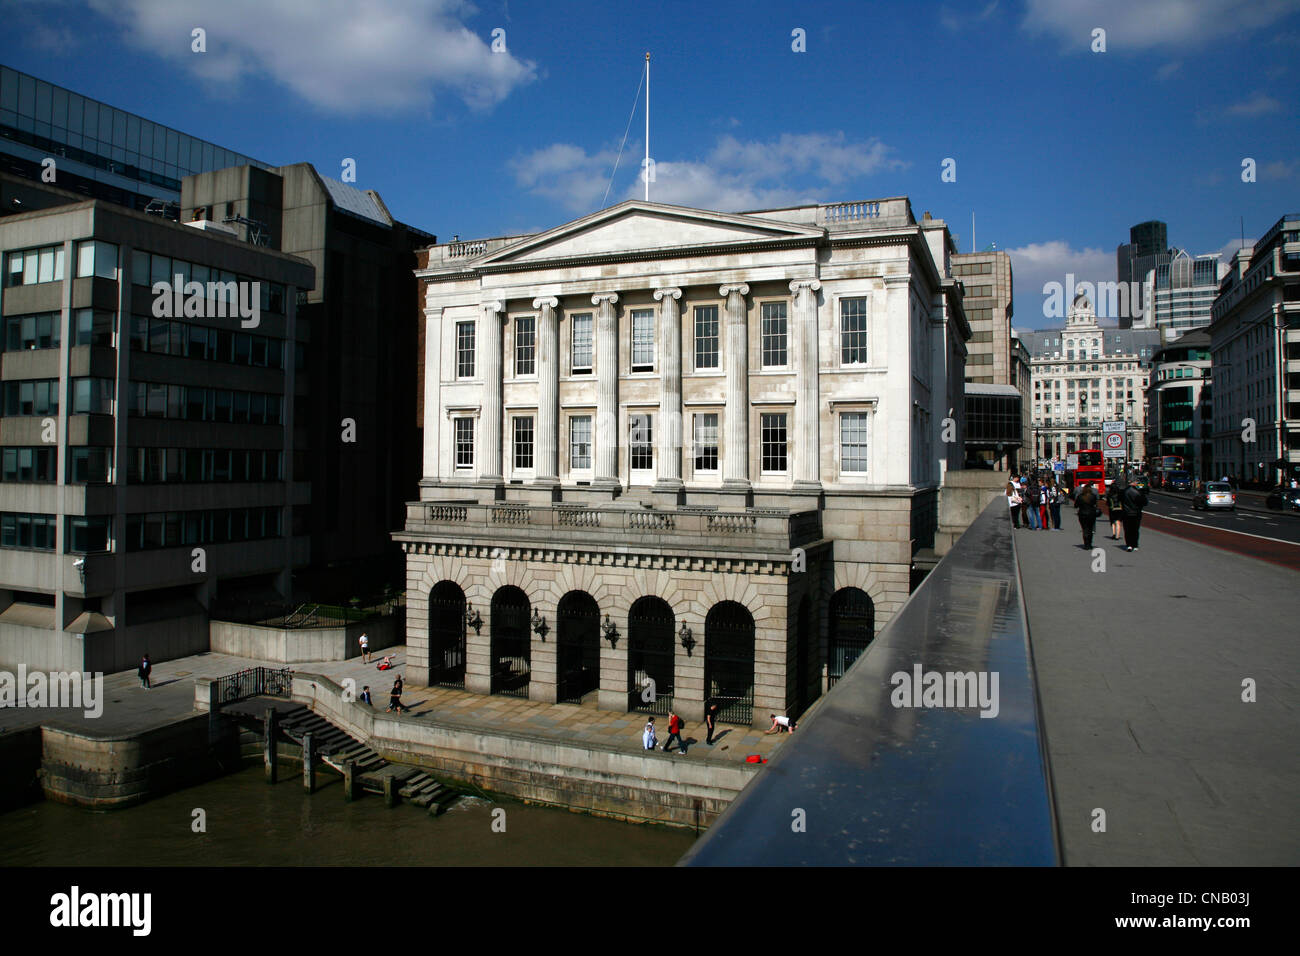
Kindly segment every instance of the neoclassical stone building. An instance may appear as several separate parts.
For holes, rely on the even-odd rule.
[[[933,543],[939,487],[948,466],[960,467],[966,325],[959,286],[950,276],[951,238],[941,220],[914,220],[907,198],[731,214],[631,200],[540,234],[430,246],[416,272],[424,287],[423,402],[424,480],[398,539],[407,553],[409,680],[550,701],[596,701],[601,708],[701,716],[707,698],[719,698],[726,721],[766,723],[768,712],[800,712],[836,679],[907,597],[913,553]]]

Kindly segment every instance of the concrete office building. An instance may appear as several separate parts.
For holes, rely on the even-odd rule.
[[[395,220],[378,195],[321,175],[308,163],[270,169],[243,166],[186,178],[182,191],[182,220],[202,217],[235,222],[241,238],[308,259],[315,267],[316,287],[302,290],[297,314],[299,375],[296,385],[296,476],[312,485],[311,503],[298,510],[297,526],[311,541],[311,566],[299,573],[298,592],[329,603],[343,603],[354,595],[378,596],[385,584],[400,589],[404,574],[404,557],[390,535],[405,523],[406,502],[417,496],[422,464],[419,420],[416,415],[419,322],[404,319],[418,313],[415,250],[437,241],[435,236]]]
[[[1209,479],[1220,475],[1211,475],[1212,465],[1211,435],[1213,424],[1210,351],[1211,339],[1206,330],[1197,330],[1183,335],[1156,351],[1153,357],[1152,378],[1146,392],[1147,418],[1147,445],[1150,455],[1175,455],[1183,457],[1186,469],[1194,478]]]
[[[1145,394],[1153,354],[1160,344],[1160,333],[1155,330],[1100,328],[1091,302],[1083,295],[1076,297],[1064,328],[1030,331],[1021,334],[1031,353],[1033,392],[1032,415],[1035,457],[1063,459],[1070,453],[1084,447],[1100,447],[1102,421],[1125,420],[1128,426],[1131,459],[1140,461],[1145,455]]]
[[[632,200],[536,235],[438,245],[423,254],[419,274],[424,290],[424,480],[399,539],[407,553],[409,679],[546,700],[595,699],[601,708],[701,716],[707,697],[720,700],[725,721],[766,724],[768,712],[797,713],[834,681],[907,598],[913,554],[934,543],[938,493],[948,467],[960,467],[964,364],[969,330],[951,265],[953,243],[942,220],[914,220],[906,198],[730,214]]]
[[[1176,249],[1166,256],[1157,257],[1157,265],[1146,275],[1145,282],[1151,290],[1151,314],[1144,317],[1144,327],[1160,329],[1167,336],[1178,336],[1188,331],[1208,326],[1211,320],[1211,307],[1218,294],[1220,282],[1227,273],[1229,267],[1221,262],[1218,253],[1192,256],[1183,250]]]
[[[1032,358],[1018,331],[1012,328],[1010,333],[1011,345],[1011,365],[1013,372],[1011,383],[1015,386],[1021,397],[1021,444],[1011,463],[1012,467],[1019,467],[1033,459],[1032,422]]]
[[[1236,253],[1213,306],[1213,322],[1209,328],[1214,388],[1214,469],[1216,476],[1227,475],[1264,485],[1300,476],[1300,215],[1290,213],[1277,221],[1254,246]]]
[[[241,165],[266,166],[257,160],[15,70],[0,65],[0,171],[48,185],[48,160],[53,160],[53,186],[141,211],[148,208],[175,221],[178,217],[182,181],[186,175]]]
[[[240,241],[212,222],[191,228],[100,201],[77,201],[0,218],[0,250],[3,254],[3,413],[0,429],[0,661],[53,670],[121,671],[148,653],[157,661],[207,649],[207,606],[226,590],[288,588],[290,568],[307,562],[307,540],[292,534],[290,511],[310,494],[294,472],[293,343],[297,294],[315,283],[310,262]],[[154,295],[153,284],[179,276],[192,285],[182,297]]]
[[[1024,410],[1014,378],[1011,355],[1011,320],[1013,313],[1012,269],[1009,254],[999,251],[952,255],[953,274],[962,283],[964,310],[972,331],[966,366],[966,384],[975,387],[966,389],[966,459],[982,459],[1003,467],[1020,453]]]
[[[1013,312],[1013,282],[1010,256],[1002,250],[952,255],[953,275],[963,284],[965,312],[972,332],[966,366],[966,381],[981,384],[1014,384],[1010,358],[1010,337]]]

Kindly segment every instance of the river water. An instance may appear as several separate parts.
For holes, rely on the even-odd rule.
[[[124,810],[91,812],[46,800],[0,815],[0,855],[7,865],[270,866],[384,865],[397,866],[666,866],[675,863],[691,845],[695,835],[689,830],[618,822],[569,811],[474,797],[462,798],[437,818],[408,803],[387,810],[381,797],[369,793],[350,804],[343,801],[342,780],[325,778],[313,796],[303,793],[300,769],[285,765],[276,786],[266,785],[261,765]],[[206,833],[193,833],[194,810],[206,812]]]

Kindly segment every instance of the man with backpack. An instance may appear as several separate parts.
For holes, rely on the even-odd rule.
[[[1025,515],[1028,519],[1030,530],[1037,530],[1041,527],[1039,517],[1041,502],[1041,494],[1040,487],[1036,479],[1031,478],[1028,482],[1026,490],[1023,494]]]
[[[669,729],[669,735],[663,747],[664,752],[668,752],[673,740],[676,739],[678,744],[678,755],[685,754],[685,747],[681,735],[683,725],[680,717],[674,711],[670,710],[668,729]]]

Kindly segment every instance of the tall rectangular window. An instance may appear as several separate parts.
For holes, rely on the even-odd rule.
[[[530,416],[525,417],[517,417],[513,419],[514,443],[514,469],[532,469],[534,465],[534,419]]]
[[[842,473],[852,473],[865,474],[868,469],[868,413],[843,413],[840,419],[841,469]]]
[[[633,310],[631,314],[632,330],[632,371],[652,371],[654,366],[654,310]]]
[[[695,369],[715,369],[719,367],[719,319],[717,306],[699,306],[694,309],[695,341]]]
[[[713,413],[694,414],[693,421],[694,469],[697,472],[712,472],[718,470],[718,415]]]
[[[784,367],[788,365],[787,307],[785,302],[764,303],[761,308],[761,333],[762,367]]]
[[[630,417],[629,432],[630,468],[634,471],[648,471],[653,469],[653,445],[652,416],[648,414],[635,414]]]
[[[533,375],[536,371],[536,329],[534,316],[522,316],[515,319],[515,376]]]
[[[457,378],[473,378],[475,370],[475,324],[471,321],[465,321],[456,323]]]
[[[868,360],[867,349],[867,299],[864,297],[840,299],[841,347],[841,364],[866,364]]]
[[[590,373],[592,369],[592,323],[593,317],[589,312],[572,316],[571,368],[572,374],[583,374]]]
[[[761,454],[761,469],[764,472],[783,473],[787,471],[787,413],[765,413],[760,416]]]
[[[455,468],[469,468],[474,466],[474,419],[466,417],[455,418],[454,445]]]
[[[592,420],[590,416],[575,416],[570,419],[570,470],[590,469],[592,465],[591,458],[591,426]]]

